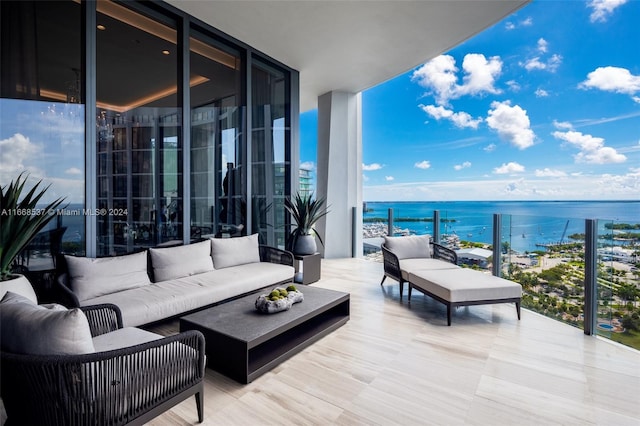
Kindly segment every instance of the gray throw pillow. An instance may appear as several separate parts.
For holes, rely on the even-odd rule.
[[[220,269],[244,264],[260,262],[258,234],[234,238],[211,238],[211,253],[214,265],[216,269]]]
[[[385,246],[393,253],[397,256],[399,260],[411,258],[431,258],[430,245],[430,235],[421,235],[419,236],[413,235],[409,236],[393,237],[385,236]]]
[[[89,325],[85,314],[79,309],[68,310],[60,305],[36,305],[27,298],[8,291],[0,303],[0,345],[3,351],[22,354],[47,355],[82,354],[95,352]]]
[[[192,244],[167,248],[151,248],[150,253],[154,276],[154,281],[157,282],[184,277],[214,270],[214,266],[212,262],[210,242],[208,240]]]
[[[102,258],[89,258],[69,256],[65,256],[69,272],[71,288],[81,302],[96,297],[142,286],[151,284],[147,271],[147,251],[128,255]]]

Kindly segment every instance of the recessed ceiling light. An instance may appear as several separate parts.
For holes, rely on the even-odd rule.
[[[107,29],[106,28],[104,25],[100,24],[98,26],[97,24],[97,29],[102,31]]]
[[[170,51],[168,50],[162,50],[162,53],[165,55],[169,55],[170,53]]]

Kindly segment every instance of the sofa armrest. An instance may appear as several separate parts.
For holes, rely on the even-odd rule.
[[[261,262],[267,262],[286,265],[294,267],[294,258],[292,253],[288,251],[264,245],[260,245],[259,250],[260,258]]]
[[[101,304],[82,307],[79,308],[85,313],[88,320],[92,337],[104,334],[123,328],[122,316],[119,307],[113,304]]]
[[[399,260],[397,256],[387,248],[384,242],[381,246],[382,250],[384,271],[385,275],[401,283],[403,280],[401,272]]]
[[[437,243],[432,243],[433,253],[433,258],[446,261],[451,263],[457,265],[457,255],[455,251],[441,245]]]

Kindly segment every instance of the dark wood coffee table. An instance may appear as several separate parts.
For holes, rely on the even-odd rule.
[[[248,383],[277,365],[341,326],[349,320],[350,310],[350,294],[316,287],[298,285],[298,289],[304,294],[304,301],[293,305],[290,310],[272,314],[263,314],[256,311],[254,304],[259,294],[268,293],[265,291],[253,294],[180,318],[180,331],[191,330],[199,330],[205,335],[206,344],[207,366],[242,383]]]

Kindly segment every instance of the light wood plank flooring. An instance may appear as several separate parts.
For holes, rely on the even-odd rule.
[[[205,425],[555,425],[640,425],[640,353],[617,344],[586,335],[580,330],[525,310],[519,322],[513,304],[460,308],[454,314],[452,327],[447,327],[445,307],[417,292],[410,303],[400,298],[398,284],[388,279],[381,287],[382,264],[366,259],[323,260],[323,279],[314,285],[351,293],[351,319],[347,324],[248,385],[242,385],[207,369],[205,389]],[[189,399],[153,421],[154,426],[197,424],[194,399]]]

